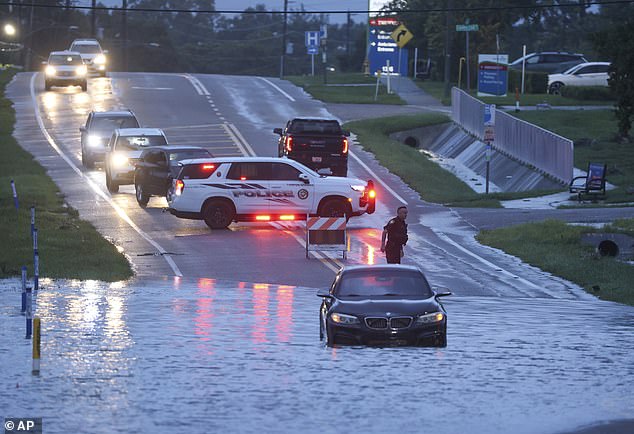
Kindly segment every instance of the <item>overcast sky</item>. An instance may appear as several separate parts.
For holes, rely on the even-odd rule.
[[[345,12],[348,10],[367,10],[368,6],[368,0],[289,0],[289,9],[299,9],[303,3],[305,9],[309,11],[340,11]],[[216,10],[243,10],[249,7],[254,7],[258,4],[265,4],[267,10],[283,10],[284,0],[265,0],[261,1],[251,0],[215,0]],[[342,23],[346,21],[346,14],[330,14],[330,22],[334,24]],[[100,0],[105,4],[112,6],[118,6],[122,4],[121,0]],[[357,15],[352,16],[353,21],[365,21],[367,16]],[[81,0],[74,2],[78,5],[90,5],[91,0]],[[173,4],[178,5],[177,0],[174,0]]]

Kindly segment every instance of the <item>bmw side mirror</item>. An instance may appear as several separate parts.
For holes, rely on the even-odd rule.
[[[276,128],[272,131],[276,134],[281,135],[279,136],[283,135],[283,131],[282,128]]]
[[[435,295],[435,297],[443,297],[450,296],[453,294],[452,293],[448,288],[440,287],[434,287],[432,289]]]
[[[316,295],[319,297],[324,298],[333,298],[328,289],[319,289]]]
[[[309,176],[303,173],[300,173],[298,176],[298,178],[306,184],[308,184],[310,183],[310,179]]]

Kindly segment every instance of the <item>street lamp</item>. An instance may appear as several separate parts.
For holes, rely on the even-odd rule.
[[[11,37],[16,35],[16,29],[14,25],[10,23],[6,23],[3,28],[4,32],[7,36],[11,36]]]

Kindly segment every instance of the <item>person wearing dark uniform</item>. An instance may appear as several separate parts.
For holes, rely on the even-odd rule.
[[[381,241],[381,251],[386,253],[387,264],[399,264],[404,254],[403,247],[408,242],[407,225],[405,222],[408,212],[406,206],[402,206],[397,209],[397,216],[393,218],[384,226]]]

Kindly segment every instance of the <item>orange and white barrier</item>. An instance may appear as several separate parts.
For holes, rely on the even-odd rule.
[[[346,217],[308,217],[306,221],[306,257],[309,258],[309,251],[341,251],[345,260],[347,251],[346,221]]]

